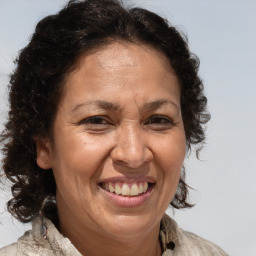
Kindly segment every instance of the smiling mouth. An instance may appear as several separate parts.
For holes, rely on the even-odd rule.
[[[122,196],[131,197],[139,196],[146,193],[147,191],[155,185],[155,183],[143,182],[130,183],[120,182],[108,182],[104,183],[103,182],[99,183],[99,186],[106,191],[110,192],[114,194]]]

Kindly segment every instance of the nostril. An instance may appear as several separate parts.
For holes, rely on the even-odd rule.
[[[127,155],[123,157],[115,158],[112,157],[113,164],[118,167],[124,167],[132,169],[142,168],[140,167],[145,166],[151,161],[151,158],[146,158],[143,156],[137,156],[137,158],[134,154],[134,156],[127,154]]]
[[[128,165],[127,162],[120,160],[114,160],[113,158],[113,163],[118,166],[127,166]]]
[[[118,165],[128,166],[132,168],[136,168],[142,166],[144,163],[149,162],[153,159],[153,155],[152,152],[148,146],[146,141],[142,140],[141,137],[136,136],[126,136],[125,139],[120,139],[112,150],[110,154],[110,156],[114,163]]]

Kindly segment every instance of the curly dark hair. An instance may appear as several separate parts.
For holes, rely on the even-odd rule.
[[[12,215],[22,222],[29,222],[40,213],[57,222],[55,195],[56,191],[56,185],[52,170],[43,170],[37,165],[36,160],[37,155],[36,150],[35,138],[51,137],[52,126],[61,96],[65,78],[75,67],[82,53],[92,51],[117,40],[125,41],[135,44],[146,44],[160,51],[167,57],[179,80],[181,88],[181,108],[185,131],[187,147],[190,151],[193,144],[198,152],[205,141],[205,131],[204,124],[209,120],[210,116],[206,108],[207,100],[203,93],[203,84],[198,75],[199,59],[189,51],[186,37],[164,19],[156,14],[141,8],[128,8],[117,0],[90,0],[78,1],[72,0],[60,12],[55,15],[48,16],[39,22],[29,43],[20,53],[16,61],[16,68],[11,76],[9,86],[9,99],[10,107],[8,119],[1,135],[3,158],[3,169],[6,177],[11,181],[13,198],[7,203],[7,208]],[[181,208],[192,207],[188,200],[188,187],[185,181],[185,172],[183,168],[177,190],[171,205],[177,209]]]

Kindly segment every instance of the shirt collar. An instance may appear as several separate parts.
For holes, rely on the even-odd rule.
[[[179,233],[179,228],[176,222],[167,215],[165,214],[162,219],[161,222],[159,236],[160,242],[162,249],[163,252],[167,250],[167,249],[174,250],[175,247],[179,247],[181,244],[181,239]]]
[[[65,250],[69,248],[73,253],[73,255],[81,255],[71,243],[68,238],[66,238],[61,234],[50,220],[44,217],[37,217],[33,222],[32,226],[33,226],[34,239],[41,243],[47,242],[50,244],[54,245],[60,250]],[[167,249],[172,250],[181,245],[181,239],[179,233],[179,228],[176,222],[167,215],[165,214],[162,219],[160,226],[159,239],[162,250],[164,253]]]

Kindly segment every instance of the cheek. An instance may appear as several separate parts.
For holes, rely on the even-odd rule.
[[[155,140],[155,144],[154,148],[156,158],[158,163],[160,163],[164,170],[166,171],[171,170],[175,171],[177,169],[179,172],[185,158],[186,146],[185,135],[182,133],[176,136],[172,136],[163,138],[161,139]]]
[[[100,170],[105,160],[108,155],[111,148],[111,142],[109,138],[105,138],[102,136],[97,136],[83,133],[79,133],[73,136],[68,136],[61,140],[61,137],[57,146],[54,162],[55,171],[61,174],[67,180],[72,177],[80,177],[90,179],[94,177]]]
[[[158,172],[158,176],[161,176],[160,180],[163,181],[158,185],[162,188],[162,192],[165,198],[168,197],[168,202],[170,202],[176,190],[179,181],[180,175],[181,170],[185,156],[185,136],[182,135],[178,136],[162,139],[164,140],[157,140],[157,152],[155,152],[157,168],[162,170]]]
[[[76,204],[83,204],[91,200],[92,195],[97,192],[97,187],[95,185],[101,174],[101,170],[104,165],[110,146],[110,141],[100,137],[92,139],[92,136],[83,134],[82,133],[75,136],[70,136],[62,137],[58,137],[58,144],[56,141],[56,148],[54,152],[53,163],[53,170],[59,195],[59,201],[61,197],[70,207],[76,207]]]
[[[160,211],[164,212],[172,200],[175,194],[178,184],[181,170],[185,155],[185,137],[182,131],[174,135],[173,133],[163,137],[163,138],[154,139],[154,146],[152,143],[152,148],[154,148],[155,161],[155,165],[157,176],[158,182],[155,189],[159,192],[157,198],[157,203]]]

